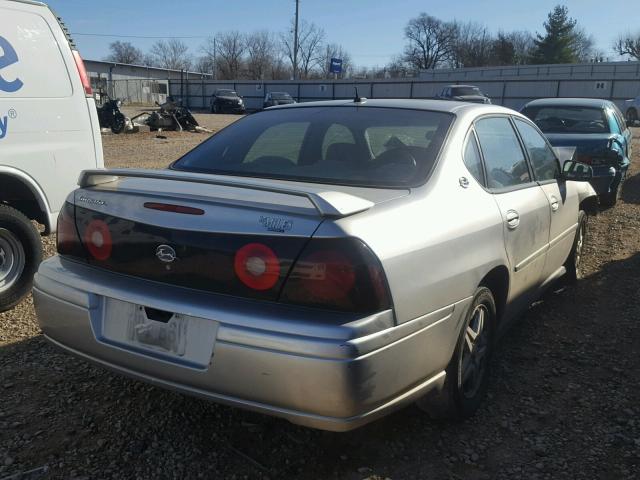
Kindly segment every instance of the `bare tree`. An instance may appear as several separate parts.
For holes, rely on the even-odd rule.
[[[636,60],[640,60],[640,31],[636,34],[626,33],[627,34],[620,35],[614,44],[614,50],[618,55],[631,57],[631,58]]]
[[[105,59],[106,61],[127,64],[142,64],[144,55],[141,50],[137,48],[129,42],[116,41],[109,44],[110,54]]]
[[[225,79],[234,79],[239,78],[243,67],[243,58],[246,48],[245,40],[243,34],[238,31],[231,31],[219,34],[215,37],[217,52],[216,64],[220,73],[220,78]]]
[[[592,61],[598,54],[594,48],[595,41],[593,35],[588,34],[583,28],[576,26],[574,30],[573,46],[578,62],[585,62]]]
[[[164,40],[160,40],[153,44],[150,51],[157,65],[163,68],[179,70],[180,69],[189,70],[191,63],[191,58],[188,52],[188,46],[178,39],[174,39]]]
[[[272,67],[275,61],[275,55],[276,47],[273,36],[270,32],[264,30],[247,34],[245,41],[247,54],[246,67],[249,78],[254,79],[264,79],[272,75]]]
[[[338,78],[344,78],[348,75],[352,68],[351,56],[342,45],[332,43],[325,46],[322,60],[321,60],[323,68],[323,76],[326,78],[333,78],[334,74],[330,72],[331,58],[342,59],[342,73],[338,74]]]
[[[194,62],[192,68],[197,72],[212,74],[215,67],[215,64],[210,57],[204,55],[197,58]]]
[[[533,35],[527,31],[514,31],[503,34],[509,42],[514,46],[514,64],[520,65],[528,63],[530,57],[531,57],[535,44]]]
[[[465,67],[474,67],[490,65],[492,62],[492,50],[494,38],[485,26],[476,22],[462,23],[454,22],[455,35],[450,61],[452,66],[456,68]]]
[[[299,25],[298,60],[298,73],[300,77],[304,79],[309,77],[312,70],[318,66],[322,61],[322,45],[324,40],[325,34],[324,30],[313,23],[309,23],[303,20]],[[288,33],[281,34],[281,43],[284,54],[293,67],[294,51],[293,27]]]
[[[416,69],[434,69],[450,59],[455,48],[456,28],[454,24],[442,21],[425,13],[421,13],[418,17],[411,19],[405,28],[405,37],[408,42],[405,47],[404,58],[406,62]]]

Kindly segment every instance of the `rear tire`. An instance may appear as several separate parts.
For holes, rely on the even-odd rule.
[[[118,134],[122,133],[125,129],[126,125],[126,120],[123,114],[121,113],[117,113],[114,117],[113,122],[111,126],[111,129],[114,134]]]
[[[617,202],[621,195],[623,184],[626,176],[624,173],[614,191],[604,194],[600,195],[599,201],[601,206],[609,208],[616,206]]]
[[[0,312],[8,310],[17,304],[30,292],[34,275],[42,259],[42,245],[39,234],[27,217],[17,210],[6,205],[0,205]]]
[[[629,108],[626,113],[626,120],[630,122],[632,126],[633,126],[638,119],[638,113],[636,109],[634,108]]]
[[[584,247],[587,237],[587,216],[584,211],[580,211],[578,219],[578,227],[572,248],[569,257],[564,265],[566,269],[566,278],[569,283],[575,283],[583,277],[583,274],[581,270]]]
[[[476,412],[485,398],[488,386],[489,367],[494,341],[494,331],[496,323],[496,309],[494,297],[488,288],[480,286],[476,291],[468,311],[451,360],[446,369],[446,376],[444,385],[441,391],[428,394],[417,402],[418,406],[429,414],[432,418],[440,420],[458,420],[470,417]]]

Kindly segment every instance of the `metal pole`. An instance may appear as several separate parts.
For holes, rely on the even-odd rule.
[[[213,62],[213,80],[217,80],[217,46],[216,37],[214,37],[213,42],[214,49]]]
[[[295,0],[296,4],[295,14],[294,31],[294,41],[293,64],[293,79],[296,80],[298,75],[298,52],[299,44],[298,46],[299,38],[298,40],[299,26],[299,0]]]

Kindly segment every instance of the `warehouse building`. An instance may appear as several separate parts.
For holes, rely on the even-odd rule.
[[[169,80],[180,81],[211,79],[212,75],[203,73],[180,70],[168,69],[139,65],[131,65],[104,61],[84,60],[85,67],[90,78],[92,87],[95,93],[96,99],[100,102],[105,95],[123,100],[128,104],[141,104],[150,105],[156,102],[164,103],[169,92]]]

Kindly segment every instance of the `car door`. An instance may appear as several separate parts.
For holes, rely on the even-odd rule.
[[[535,179],[544,192],[548,200],[551,214],[549,237],[549,248],[542,276],[543,280],[550,279],[563,265],[568,257],[574,242],[575,234],[578,225],[579,195],[576,186],[573,182],[567,182],[560,179],[561,166],[552,149],[544,137],[534,125],[527,121],[514,117],[513,119],[528,155]]]
[[[524,308],[533,298],[541,283],[548,244],[550,225],[550,211],[549,202],[544,191],[534,180],[519,138],[509,117],[497,115],[479,118],[475,123],[475,129],[482,153],[486,178],[486,184],[500,210],[504,226],[503,232],[506,252],[509,262],[511,281],[509,290],[509,302],[514,309]]]

